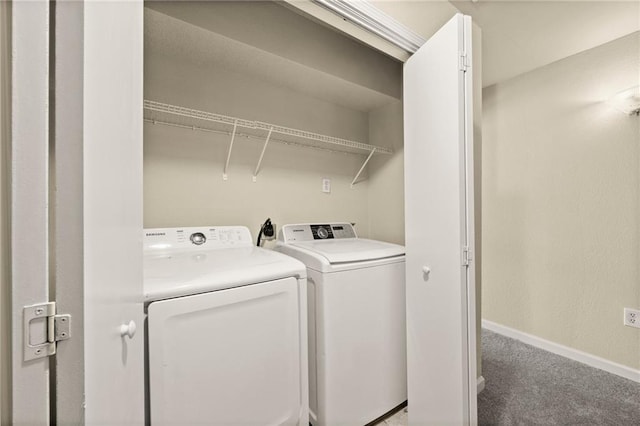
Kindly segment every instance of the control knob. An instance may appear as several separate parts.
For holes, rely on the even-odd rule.
[[[201,245],[205,243],[206,242],[206,238],[204,234],[199,232],[191,234],[190,239],[193,244],[197,245]]]
[[[328,238],[329,234],[328,230],[327,229],[323,227],[319,227],[317,230],[317,234],[320,239],[324,239]]]

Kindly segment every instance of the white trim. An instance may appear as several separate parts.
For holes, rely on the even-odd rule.
[[[482,320],[482,327],[498,334],[518,340],[522,342],[547,351],[599,369],[622,377],[640,383],[640,371],[593,355],[525,333],[487,320]]]
[[[299,13],[347,35],[361,42],[402,62],[406,62],[411,55],[409,52],[384,38],[381,37],[369,30],[352,22],[336,12],[323,6],[313,0],[284,0],[283,5],[298,13]]]
[[[416,52],[420,46],[422,46],[426,40],[422,37],[380,10],[368,1],[362,0],[357,2],[341,0],[312,0],[312,2],[321,6],[329,10],[350,22],[372,33],[411,54]]]
[[[49,221],[48,199],[49,189],[49,22],[50,5],[48,1],[12,1],[11,67],[11,114],[11,296],[12,300],[11,335],[11,424],[49,425],[50,398],[49,387],[49,357],[24,362],[23,306],[49,302],[49,249],[48,245]]]
[[[483,376],[479,376],[477,380],[477,392],[478,394],[482,392],[485,388],[485,379]]]

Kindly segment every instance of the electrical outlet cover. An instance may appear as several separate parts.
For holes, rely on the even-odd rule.
[[[322,181],[322,192],[325,193],[330,193],[331,191],[331,179],[327,178],[323,178]]]
[[[624,308],[624,325],[632,327],[640,328],[640,310],[637,310],[629,308]]]

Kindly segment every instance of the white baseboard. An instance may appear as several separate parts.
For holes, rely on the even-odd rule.
[[[482,327],[501,335],[518,340],[530,345],[547,351],[582,363],[625,378],[640,383],[640,371],[578,350],[559,344],[504,326],[487,320],[482,320]]]
[[[477,378],[477,392],[478,394],[484,390],[485,386],[485,380],[483,376],[481,376]]]

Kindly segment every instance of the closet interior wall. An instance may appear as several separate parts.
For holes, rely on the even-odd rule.
[[[275,3],[267,2],[247,2],[177,3],[145,3],[145,99],[252,120],[266,122],[395,149],[393,155],[375,155],[356,185],[349,185],[367,157],[269,142],[256,182],[252,178],[265,141],[236,136],[230,158],[227,181],[222,176],[231,136],[149,123],[144,124],[144,227],[216,225],[246,225],[256,234],[261,223],[269,216],[276,225],[299,222],[354,221],[359,235],[400,243],[404,241],[403,227],[402,168],[401,64]],[[331,178],[331,194],[321,192],[322,178]],[[382,171],[380,179],[373,181],[371,170]]]

